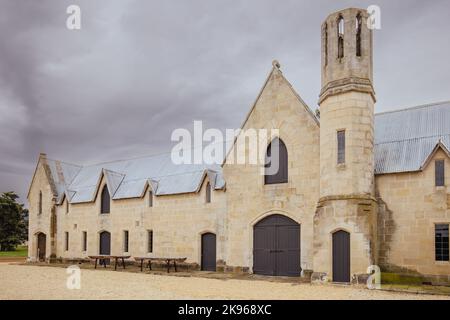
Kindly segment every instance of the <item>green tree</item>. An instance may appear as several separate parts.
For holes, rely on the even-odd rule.
[[[17,202],[18,196],[13,192],[5,192],[0,197],[0,251],[9,251],[14,250],[16,246],[27,240],[28,234],[28,210],[24,208],[24,205]]]

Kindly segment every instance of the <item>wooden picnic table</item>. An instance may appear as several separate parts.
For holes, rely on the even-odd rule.
[[[95,256],[89,256],[90,259],[95,259],[95,270],[97,267],[97,263],[100,259],[100,265],[104,264],[103,265],[105,269],[106,267],[106,261],[109,259],[115,259],[114,270],[117,270],[117,264],[119,259],[120,259],[122,263],[123,269],[125,269],[125,264],[124,259],[127,259],[131,257],[132,256],[114,255],[99,255]]]
[[[164,257],[160,258],[152,257],[134,257],[135,261],[140,261],[140,265],[141,273],[143,270],[143,265],[146,260],[147,262],[147,266],[151,271],[152,269],[152,261],[163,261],[166,263],[167,269],[168,274],[170,271],[171,262],[173,262],[173,267],[174,265],[175,272],[177,272],[177,262],[180,263],[184,262],[187,258],[172,258]]]

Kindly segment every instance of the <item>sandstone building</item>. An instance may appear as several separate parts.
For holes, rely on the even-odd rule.
[[[351,8],[330,15],[322,25],[322,88],[319,99],[320,115],[313,113],[294,90],[275,63],[243,125],[243,129],[279,129],[279,136],[266,144],[278,144],[280,169],[275,176],[260,175],[261,166],[230,164],[227,157],[221,166],[191,165],[175,165],[170,160],[170,154],[84,166],[80,166],[50,159],[44,154],[40,155],[28,195],[30,213],[29,246],[29,260],[49,260],[53,258],[84,258],[90,255],[105,254],[158,257],[187,257],[187,262],[206,270],[249,272],[270,275],[300,276],[302,270],[310,270],[335,282],[349,282],[359,275],[366,274],[369,265],[378,265],[384,270],[421,274],[440,281],[450,281],[450,270],[448,234],[450,219],[450,102],[433,104],[374,115],[376,97],[373,84],[372,31],[366,27],[367,11]],[[234,146],[228,157],[234,154]]]

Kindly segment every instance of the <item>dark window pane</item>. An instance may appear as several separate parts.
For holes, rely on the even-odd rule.
[[[125,230],[124,233],[124,252],[128,252],[129,250],[129,232]]]
[[[69,249],[69,233],[67,232],[65,232],[65,251],[68,251]]]
[[[357,15],[356,24],[356,56],[360,57],[361,55],[361,37],[362,23],[362,19],[360,14]]]
[[[435,185],[438,186],[444,186],[445,184],[444,164],[444,160],[436,160],[435,163]]]
[[[39,195],[38,210],[38,214],[42,214],[42,192],[40,191]]]
[[[337,142],[338,146],[337,150],[338,150],[337,158],[337,162],[338,164],[342,164],[345,163],[345,131],[343,130],[337,132]]]
[[[265,184],[273,184],[288,183],[288,154],[286,146],[282,140],[276,137],[269,145],[266,150],[265,171]]]
[[[435,226],[435,252],[436,258],[435,256],[436,261],[449,261],[449,225],[447,224],[439,224]]]
[[[87,251],[87,232],[84,231],[83,233],[83,237],[82,244],[83,251]]]
[[[149,207],[152,207],[153,205],[153,195],[152,191],[149,191]]]
[[[148,232],[148,253],[152,253],[153,249],[153,232],[154,231],[150,230]]]
[[[211,201],[211,186],[209,182],[208,182],[206,186],[206,203],[210,203]]]
[[[106,213],[110,213],[110,197],[109,192],[106,185],[105,185],[102,191],[101,198],[101,212],[102,214]]]

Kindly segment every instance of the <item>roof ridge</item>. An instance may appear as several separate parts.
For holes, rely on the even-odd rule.
[[[138,156],[129,158],[125,158],[116,160],[105,161],[101,162],[88,164],[80,167],[91,167],[106,164],[116,163],[124,161],[136,160],[140,159],[149,158],[165,155],[170,154],[174,151],[171,149],[170,151],[166,151],[157,153]],[[216,141],[212,143],[209,143],[209,145],[212,145],[221,143],[225,143],[233,141],[233,139],[226,140],[224,139],[222,140]],[[191,149],[192,152],[195,148],[202,147],[200,146],[192,145],[190,149]],[[193,164],[191,165],[195,165],[197,164]]]
[[[448,101],[443,101],[431,103],[424,104],[411,107],[405,107],[400,109],[388,111],[377,113],[375,113],[375,116],[380,115],[388,114],[390,113],[401,112],[406,111],[419,109],[429,107],[441,105],[450,103],[450,100],[446,100]]]
[[[374,145],[379,145],[391,143],[401,142],[414,140],[425,139],[441,137],[446,136],[450,136],[450,134],[440,134],[436,135],[426,136],[416,137],[410,138],[397,140],[383,141],[378,143],[374,143]],[[441,140],[440,138],[439,140]]]
[[[65,161],[55,159],[51,158],[47,158],[47,161],[50,161],[59,162],[63,164],[69,165],[81,168],[84,166],[77,164]]]

